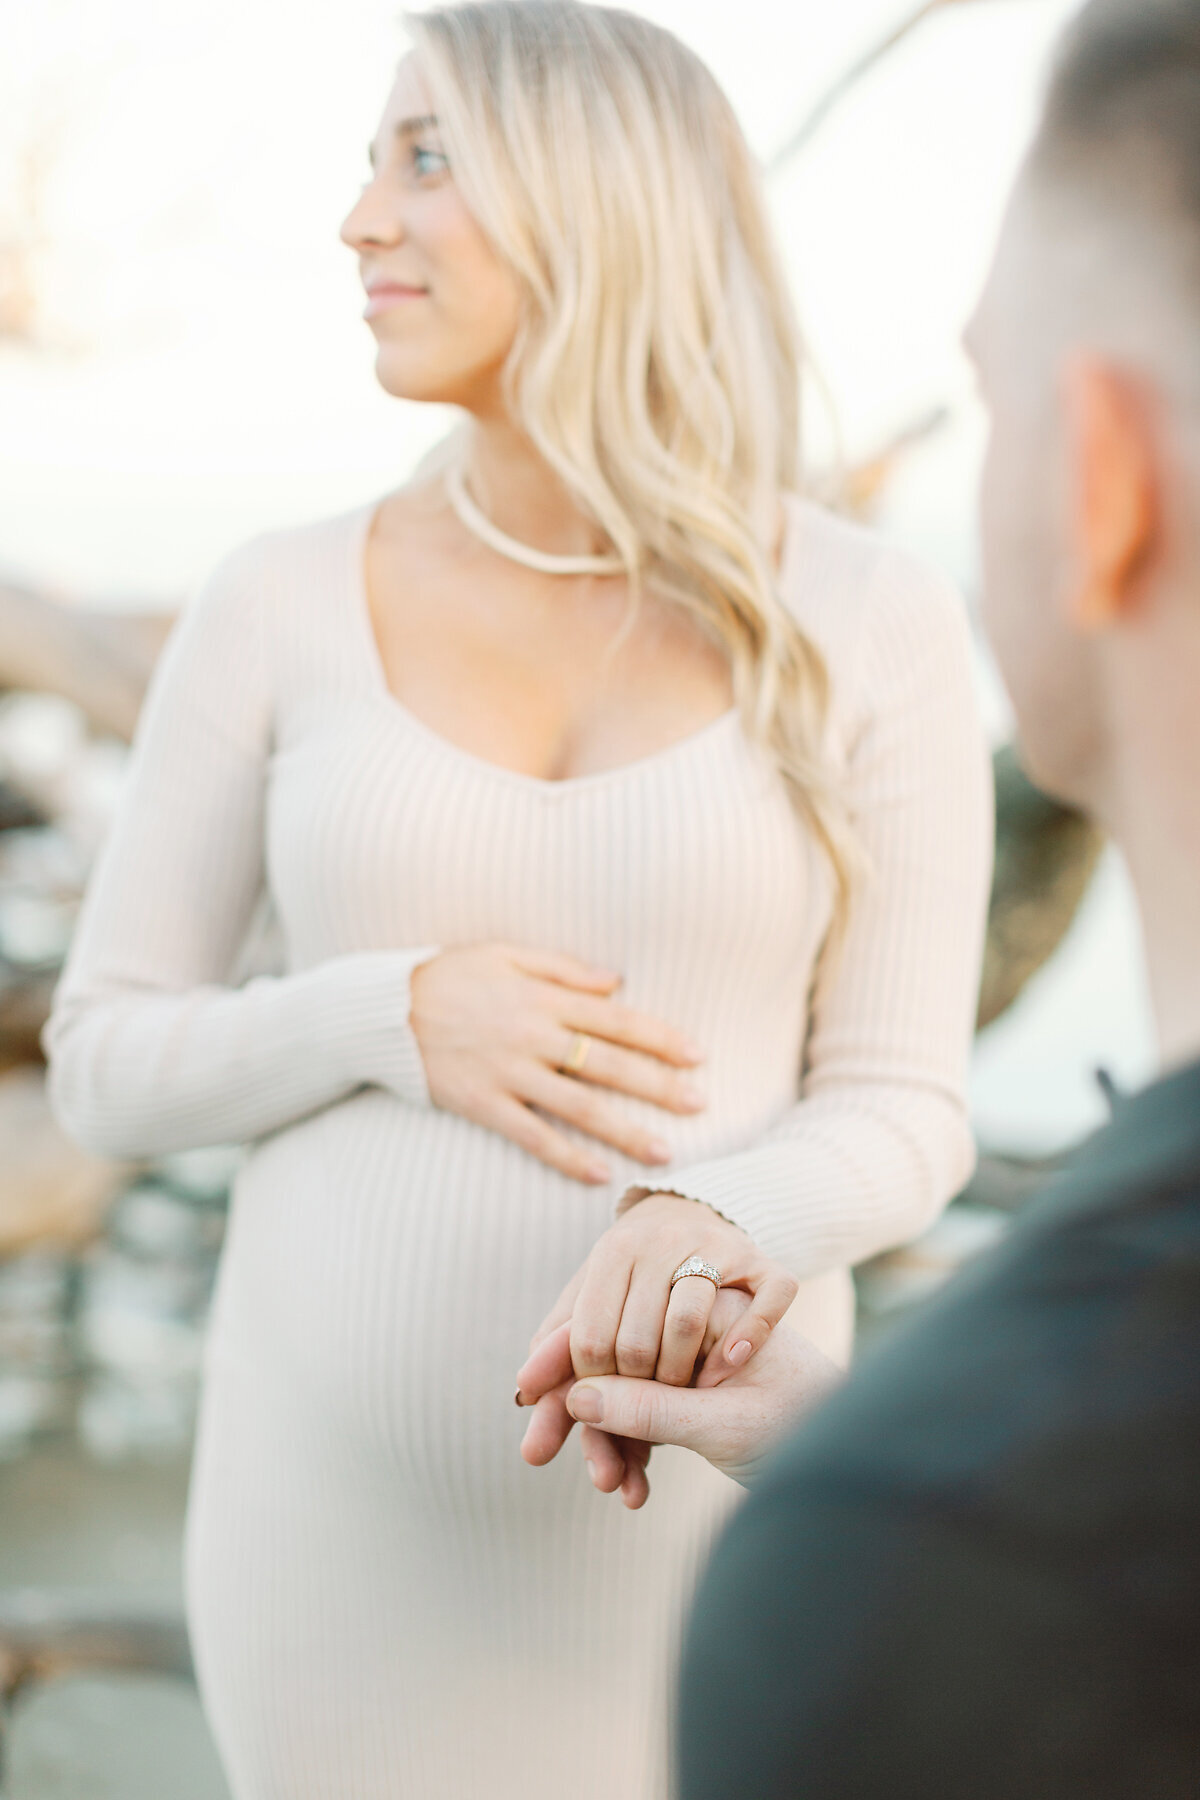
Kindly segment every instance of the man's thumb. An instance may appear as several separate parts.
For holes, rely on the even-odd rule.
[[[697,1395],[693,1390],[642,1379],[617,1376],[591,1376],[577,1383],[567,1393],[566,1404],[573,1417],[582,1422],[599,1425],[609,1433],[655,1444],[671,1444],[691,1448],[699,1426]],[[710,1406],[718,1400],[719,1390],[713,1389],[699,1397],[701,1406]]]

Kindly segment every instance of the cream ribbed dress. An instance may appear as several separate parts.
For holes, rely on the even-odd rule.
[[[708,1110],[684,1119],[620,1098],[667,1135],[677,1155],[653,1180],[715,1205],[804,1280],[794,1317],[834,1350],[849,1344],[849,1264],[921,1230],[965,1178],[973,1160],[963,1098],[991,853],[990,786],[961,601],[909,555],[792,498],[781,590],[829,661],[834,699],[829,748],[844,768],[872,872],[838,968],[822,967],[831,884],[776,775],[731,712],[663,751],[596,774],[551,783],[497,767],[447,742],[388,692],[366,605],[362,553],[375,502],[307,526],[262,534],[224,558],[173,630],[146,697],[116,821],[96,864],[45,1037],[53,1102],[66,1129],[94,1151],[139,1156],[216,1142],[246,1142],[214,1304],[187,1529],[185,1584],[201,1691],[237,1800],[663,1800],[670,1674],[676,1626],[698,1563],[737,1489],[686,1452],[655,1451],[650,1504],[636,1514],[591,1489],[573,1443],[544,1471],[523,1464],[512,1387],[531,1332],[608,1223],[622,1190],[649,1172],[614,1152],[610,1190],[573,1183],[494,1133],[432,1105],[407,1015],[409,973],[439,947],[499,939],[564,951],[625,973],[623,997],[706,1044]],[[282,927],[286,972],[230,983],[264,891]]]

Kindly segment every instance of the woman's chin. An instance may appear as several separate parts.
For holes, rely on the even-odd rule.
[[[377,347],[375,374],[380,385],[389,396],[408,401],[452,406],[483,415],[503,411],[502,388],[503,354],[457,364],[452,359],[440,358],[412,343],[391,343],[381,339]]]
[[[431,376],[427,362],[424,366],[415,365],[414,360],[396,358],[386,346],[381,346],[375,365],[376,378],[386,393],[398,399],[418,402],[447,403],[451,401],[451,384]]]

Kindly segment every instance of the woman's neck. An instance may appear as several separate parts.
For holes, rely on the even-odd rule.
[[[554,555],[596,555],[612,550],[592,523],[581,513],[562,482],[523,433],[502,416],[473,417],[470,422],[464,458],[465,483],[478,508],[501,532],[519,542]],[[788,517],[781,501],[778,510],[774,540],[769,549],[772,566],[778,571],[782,560]]]
[[[579,510],[561,480],[522,433],[506,420],[474,418],[471,423],[464,459],[465,484],[478,507],[502,533],[534,548],[556,555],[587,555],[601,553],[609,548],[596,528]]]

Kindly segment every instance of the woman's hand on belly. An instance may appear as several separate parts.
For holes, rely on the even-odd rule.
[[[605,1183],[612,1171],[596,1153],[576,1144],[533,1109],[549,1112],[644,1164],[660,1165],[671,1160],[671,1148],[643,1125],[626,1119],[601,1090],[617,1090],[676,1113],[695,1114],[707,1104],[691,1073],[705,1053],[669,1024],[613,999],[620,975],[590,968],[572,957],[500,944],[483,944],[444,951],[419,966],[412,976],[410,1024],[419,1045],[432,1102],[500,1133],[562,1173],[588,1183]],[[570,1073],[562,1066],[583,1049],[584,1060]]]
[[[690,1383],[709,1328],[719,1289],[706,1275],[689,1275],[671,1284],[674,1273],[690,1257],[697,1256],[720,1272],[723,1288],[738,1288],[749,1296],[749,1303],[726,1332],[719,1353],[730,1369],[745,1366],[792,1304],[798,1290],[797,1278],[762,1254],[746,1233],[701,1202],[655,1191],[630,1208],[600,1238],[535,1334],[532,1348],[569,1320],[571,1361],[577,1377],[612,1374],[654,1379],[676,1386]]]

